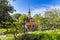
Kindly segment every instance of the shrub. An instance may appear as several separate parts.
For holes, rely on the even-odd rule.
[[[24,34],[22,36],[18,36],[18,38],[16,39],[21,40],[60,40],[60,34],[57,33],[57,32],[54,32],[50,33],[32,33],[28,34],[30,33]]]

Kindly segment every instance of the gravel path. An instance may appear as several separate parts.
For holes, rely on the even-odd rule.
[[[6,35],[0,35],[0,38],[2,38],[6,37]]]

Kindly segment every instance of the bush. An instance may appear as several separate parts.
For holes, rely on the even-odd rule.
[[[60,40],[60,34],[58,34],[57,32],[47,33],[42,32],[44,33],[40,33],[36,32],[38,33],[32,33],[28,34],[30,33],[24,34],[22,36],[18,36],[18,40]]]
[[[46,31],[48,32],[30,32],[23,34],[24,33],[20,34],[20,33],[16,35],[16,37],[15,39],[13,34],[10,35],[10,34],[6,37],[5,38],[1,38],[1,40],[60,40],[60,31],[54,31],[56,32],[50,31]]]

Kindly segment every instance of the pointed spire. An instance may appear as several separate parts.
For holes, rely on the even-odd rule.
[[[30,7],[28,10],[28,17],[31,18],[31,16]]]
[[[28,12],[30,15],[30,9],[29,7]]]

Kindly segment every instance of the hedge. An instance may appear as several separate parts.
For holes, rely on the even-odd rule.
[[[24,34],[22,36],[18,36],[18,39],[16,40],[60,40],[60,34],[57,32],[53,32],[49,33],[48,31],[48,33],[44,32],[40,33],[41,32],[35,32],[37,33],[32,33],[28,34],[30,33]]]

